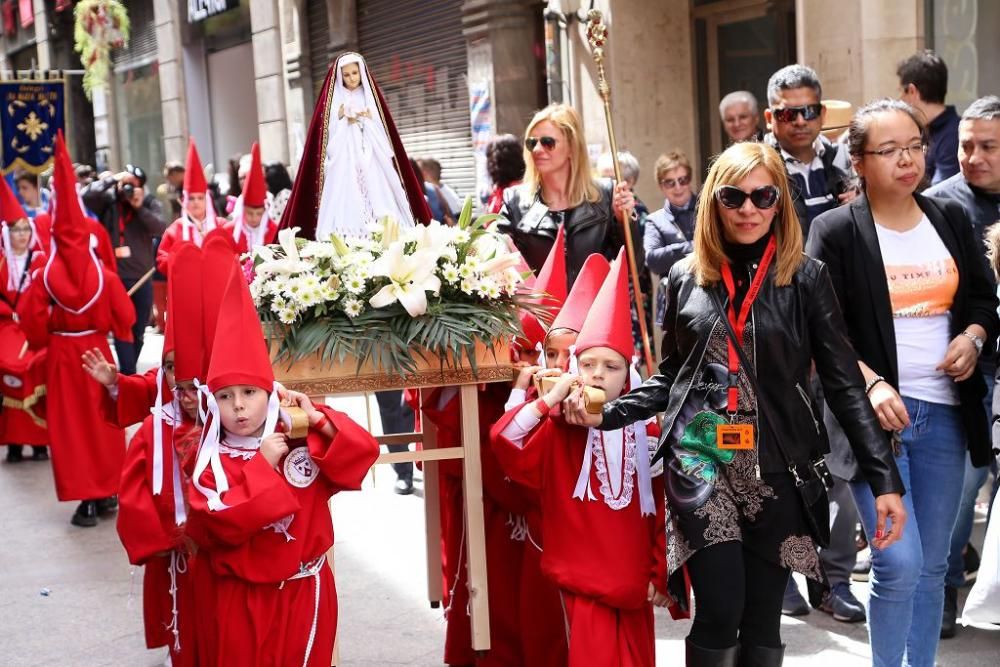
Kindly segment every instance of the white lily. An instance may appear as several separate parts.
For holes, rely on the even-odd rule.
[[[278,274],[289,275],[311,271],[313,267],[312,263],[300,259],[295,240],[295,235],[299,228],[295,227],[279,231],[278,241],[286,256],[281,259],[273,259],[273,253],[268,249],[272,259],[264,262],[257,267],[256,272],[267,275]]]
[[[398,222],[391,216],[383,216],[374,226],[375,231],[380,232],[381,245],[385,248],[389,248],[390,245],[398,240],[400,236],[400,227]]]
[[[404,241],[394,241],[387,249],[384,255],[375,261],[372,266],[372,275],[388,277],[391,282],[374,295],[369,302],[372,307],[381,308],[399,301],[411,317],[417,317],[425,313],[427,309],[426,291],[439,291],[441,287],[440,279],[435,275],[437,257],[433,256],[433,251],[420,250],[410,255],[404,254]]]
[[[435,260],[445,256],[454,256],[455,252],[452,246],[454,235],[453,229],[433,219],[428,225],[418,225],[409,230],[408,234],[416,243],[416,250],[427,250],[433,253]]]
[[[520,253],[507,253],[499,255],[488,261],[482,264],[480,270],[482,274],[490,275],[502,273],[508,269],[516,266],[519,264],[521,257]]]

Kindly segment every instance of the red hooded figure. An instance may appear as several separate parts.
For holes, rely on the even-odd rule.
[[[39,278],[32,282],[29,311],[24,320],[26,332],[33,347],[48,347],[48,410],[52,460],[58,498],[63,501],[104,499],[117,493],[125,448],[124,431],[106,424],[98,409],[105,389],[87,376],[80,362],[83,351],[98,348],[106,358],[112,358],[107,342],[109,331],[120,340],[131,341],[135,314],[133,306],[120,280],[97,257],[93,236],[88,231],[74,186],[75,178],[70,157],[60,132],[55,145],[54,180],[56,192],[52,231],[52,253]],[[74,517],[76,525],[96,525],[96,504],[84,502]]]
[[[431,213],[425,198],[421,179],[413,171],[383,96],[363,58],[358,53],[345,53],[329,69],[310,124],[297,176],[280,227],[299,227],[303,237],[323,239],[332,231],[344,236],[366,237],[370,225],[385,215],[393,216],[404,226],[429,223]]]

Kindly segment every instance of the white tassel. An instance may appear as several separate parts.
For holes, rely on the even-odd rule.
[[[631,425],[634,430],[636,445],[635,449],[638,490],[639,490],[641,515],[655,515],[656,511],[651,482],[650,456],[646,423],[642,421]],[[639,357],[633,356],[629,371],[630,375],[630,390],[637,388],[642,384],[637,368]]]
[[[153,424],[153,465],[152,478],[153,495],[161,495],[163,483],[163,390],[164,370],[161,364],[157,372],[157,394],[152,412],[154,417]]]

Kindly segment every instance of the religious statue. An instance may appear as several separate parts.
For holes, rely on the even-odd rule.
[[[362,56],[356,53],[345,53],[330,67],[308,131],[302,159],[282,227],[299,227],[303,236],[322,240],[335,233],[342,237],[366,237],[374,224],[388,215],[404,228],[429,221],[430,213],[423,195],[423,184],[414,173],[381,93]]]

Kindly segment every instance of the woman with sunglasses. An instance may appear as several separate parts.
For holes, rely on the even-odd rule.
[[[537,272],[545,262],[560,226],[565,227],[567,277],[570,288],[587,257],[594,252],[613,259],[624,242],[619,217],[622,210],[633,210],[634,200],[627,184],[593,180],[581,120],[575,109],[565,104],[553,104],[536,113],[525,130],[524,149],[526,168],[523,184],[506,190],[498,230],[509,235],[531,269]]]
[[[815,365],[831,408],[840,417],[877,503],[880,523],[890,517],[895,530],[874,539],[881,549],[899,539],[904,517],[900,480],[888,444],[870,407],[826,268],[803,254],[801,231],[788,190],[788,182],[781,156],[765,144],[746,142],[728,147],[711,167],[700,196],[693,254],[670,269],[662,360],[658,373],[632,392],[605,405],[601,415],[590,415],[575,398],[563,406],[567,421],[608,430],[665,411],[657,457],[664,458],[667,511],[667,561],[672,580],[686,567],[698,605],[686,648],[688,666],[781,665],[783,658],[780,625],[783,595],[791,570],[815,579],[823,578],[815,546],[828,538],[822,457],[829,450],[808,381]]]
[[[991,456],[987,417],[983,403],[988,388],[976,365],[984,350],[989,353],[1000,329],[994,287],[984,254],[961,207],[953,201],[922,196],[916,192],[925,177],[926,130],[916,111],[902,101],[881,99],[859,110],[850,125],[848,144],[855,169],[862,179],[864,194],[848,206],[824,214],[815,219],[806,251],[826,263],[841,304],[871,404],[885,432],[892,432],[898,465],[907,491],[906,510],[914,523],[895,550],[873,549],[869,626],[874,666],[900,665],[933,666],[939,637],[950,539],[963,485],[967,448],[974,466],[986,466]],[[852,481],[852,488],[866,533],[878,537],[873,498],[867,487]]]
[[[698,196],[693,191],[691,164],[686,155],[677,149],[659,157],[654,166],[657,184],[665,198],[663,208],[653,212],[646,219],[643,242],[646,268],[663,278],[656,304],[656,321],[661,323],[665,306],[665,280],[672,266],[692,252]]]

